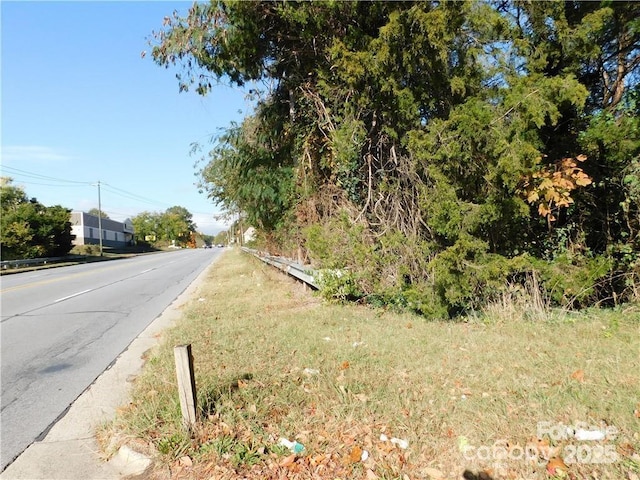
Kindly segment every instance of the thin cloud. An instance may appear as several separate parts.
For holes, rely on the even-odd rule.
[[[228,224],[222,221],[218,220],[213,217],[213,214],[207,215],[206,214],[194,213],[192,219],[197,226],[198,230],[206,234],[211,235],[218,233],[218,232],[227,230],[229,228]]]
[[[2,146],[2,161],[8,163],[32,161],[51,163],[54,162],[63,162],[73,160],[74,157],[61,152],[53,148],[44,146],[32,146],[11,145],[7,146]]]

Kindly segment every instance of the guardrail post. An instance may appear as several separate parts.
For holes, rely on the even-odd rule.
[[[193,358],[190,344],[174,346],[174,353],[179,394],[183,423],[187,429],[191,429],[195,424],[197,419],[196,414],[196,388],[193,367]]]

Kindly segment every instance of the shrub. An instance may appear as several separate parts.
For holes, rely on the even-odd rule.
[[[74,255],[79,255],[94,256],[99,255],[100,251],[100,247],[97,245],[88,244],[86,245],[78,245],[73,247],[70,253]]]

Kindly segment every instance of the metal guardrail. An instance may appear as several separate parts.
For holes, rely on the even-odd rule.
[[[46,265],[52,263],[56,263],[69,261],[73,261],[84,257],[80,256],[67,256],[63,257],[53,257],[41,258],[17,260],[0,261],[0,267],[2,270],[6,270],[10,268],[19,268],[27,266],[42,265]]]
[[[297,262],[280,256],[273,256],[257,250],[250,249],[246,247],[242,247],[242,251],[246,252],[255,256],[264,262],[277,268],[294,277],[315,289],[319,289],[314,277],[315,272],[311,269],[305,267]]]

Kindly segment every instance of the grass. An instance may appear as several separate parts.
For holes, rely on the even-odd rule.
[[[182,320],[165,334],[163,343],[151,354],[142,375],[137,379],[132,401],[98,435],[108,456],[123,442],[156,458],[155,469],[146,478],[164,479],[209,478],[361,478],[366,479],[463,478],[636,478],[640,473],[640,400],[638,335],[640,308],[632,305],[617,311],[592,310],[578,314],[523,315],[514,309],[494,307],[463,322],[436,321],[359,306],[326,304],[285,276],[236,249],[223,255],[192,302],[185,307]],[[192,343],[200,420],[192,432],[183,431],[176,388],[173,345]],[[559,426],[580,426],[579,422],[598,428],[609,427],[609,437],[601,442],[561,438]],[[305,450],[296,456],[278,443],[281,436],[304,444]],[[553,455],[582,461],[554,469]],[[408,442],[405,450],[397,440]]]

